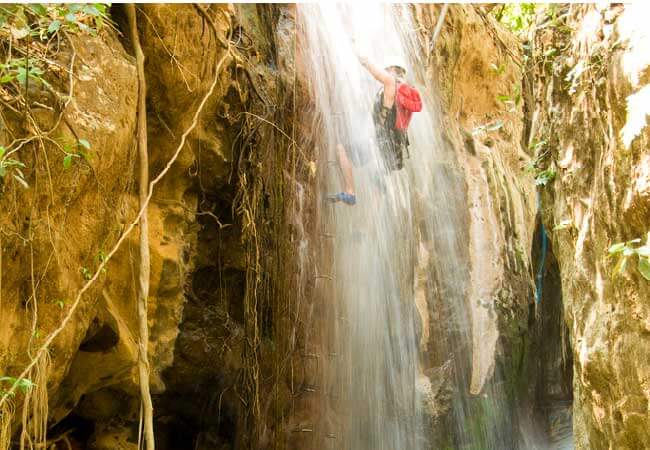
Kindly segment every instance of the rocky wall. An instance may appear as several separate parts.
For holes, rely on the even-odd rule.
[[[575,5],[553,8],[538,20],[533,50],[535,89],[534,137],[540,144],[536,155],[542,169],[551,169],[556,175],[542,195],[543,215],[547,230],[551,230],[554,253],[558,261],[566,322],[570,331],[574,374],[574,428],[576,449],[647,449],[649,438],[649,326],[648,281],[639,270],[639,256],[636,252],[612,254],[607,250],[614,244],[640,239],[627,247],[635,249],[647,242],[650,191],[647,114],[648,63],[647,5],[630,5]],[[624,268],[619,263],[626,254],[629,260]]]

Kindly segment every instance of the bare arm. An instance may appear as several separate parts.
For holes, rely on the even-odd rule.
[[[394,75],[370,62],[367,58],[359,56],[359,60],[364,67],[375,79],[383,84],[384,90],[384,96],[383,103],[385,107],[390,108],[393,106],[396,89],[396,83]]]
[[[370,62],[367,58],[363,57],[359,57],[359,60],[363,67],[378,81],[385,85],[390,82],[394,80],[393,76],[385,70],[380,68],[374,64]]]

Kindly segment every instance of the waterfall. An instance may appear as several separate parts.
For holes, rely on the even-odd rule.
[[[326,194],[343,190],[336,154],[337,143],[353,150],[363,148],[361,162],[353,169],[357,200],[353,207],[340,203],[329,206],[323,233],[332,237],[330,274],[322,274],[321,281],[330,283],[328,301],[333,312],[327,317],[330,336],[324,345],[327,358],[320,426],[314,439],[316,448],[360,450],[413,450],[434,448],[425,424],[425,408],[431,407],[430,379],[423,373],[420,347],[429,331],[429,320],[445,319],[438,326],[442,340],[430,343],[441,356],[451,355],[449,371],[454,388],[448,448],[495,450],[517,448],[503,386],[492,381],[497,333],[494,313],[476,301],[491,287],[469,269],[468,240],[490,246],[489,237],[480,229],[467,230],[467,200],[465,176],[452,147],[445,142],[433,86],[427,79],[424,67],[418,66],[419,43],[407,6],[372,4],[298,4],[298,22],[304,49],[303,63],[318,111],[321,151],[326,152]],[[425,100],[425,111],[415,114],[409,130],[410,154],[403,170],[389,171],[372,139],[374,131],[371,115],[373,102],[380,86],[360,64],[354,50],[381,66],[388,55],[399,57],[407,64],[407,81],[417,87]]]

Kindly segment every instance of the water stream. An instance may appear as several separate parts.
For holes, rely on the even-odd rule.
[[[416,66],[418,42],[407,6],[372,4],[299,4],[297,18],[306,50],[305,63],[319,113],[323,151],[327,151],[327,195],[344,189],[334,148],[340,143],[347,147],[365,146],[365,158],[354,170],[357,205],[350,206],[339,203],[328,208],[327,233],[332,235],[332,273],[323,276],[331,283],[331,338],[325,343],[328,362],[323,382],[325,393],[316,448],[360,450],[414,450],[435,448],[425,423],[430,381],[422,372],[419,347],[423,334],[429,334],[428,321],[444,317],[440,341],[434,343],[441,360],[451,354],[451,367],[446,368],[455,388],[452,401],[453,424],[443,448],[498,450],[518,448],[506,402],[506,393],[488,360],[482,359],[481,346],[491,347],[497,342],[472,340],[472,327],[485,327],[487,311],[471,307],[468,298],[482,294],[480,280],[472,280],[468,265],[466,218],[468,201],[464,189],[464,176],[452,148],[444,142],[432,84],[426,84],[425,68]],[[409,129],[410,153],[403,170],[388,172],[377,148],[371,143],[374,132],[370,111],[380,85],[361,67],[354,49],[381,66],[388,56],[405,61],[408,70],[407,81],[419,88],[425,102],[425,110],[415,115]],[[440,310],[430,311],[433,303]]]

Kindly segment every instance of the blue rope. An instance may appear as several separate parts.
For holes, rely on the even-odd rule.
[[[541,221],[541,196],[539,190],[537,193],[537,207],[540,214],[540,222],[541,244],[541,252],[538,270],[536,276],[536,288],[535,299],[537,304],[539,304],[542,298],[543,278],[544,269],[546,256],[548,249],[548,242],[543,221]]]

